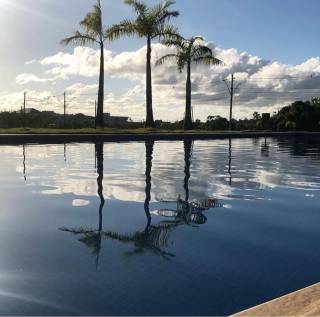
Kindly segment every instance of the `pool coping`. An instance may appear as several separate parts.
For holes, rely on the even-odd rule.
[[[277,137],[281,138],[284,137],[320,137],[320,132],[236,132],[198,133],[161,133],[139,134],[114,134],[110,133],[84,134],[27,134],[0,134],[0,145],[11,145],[29,143],[44,143],[48,144],[57,143],[80,143],[103,142],[117,142],[140,141],[146,141],[150,140],[159,141],[176,141],[188,139],[199,140],[207,140],[235,138],[254,138]]]
[[[320,316],[320,283],[318,283],[308,287],[284,296],[278,298],[268,302],[246,310],[231,316],[232,317],[238,317],[261,316]]]

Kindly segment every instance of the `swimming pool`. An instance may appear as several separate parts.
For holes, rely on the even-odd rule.
[[[0,202],[0,315],[229,315],[320,281],[320,141],[316,139],[285,138],[260,139],[157,141],[114,143],[0,146]]]

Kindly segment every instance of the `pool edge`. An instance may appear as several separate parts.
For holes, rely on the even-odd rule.
[[[266,303],[257,306],[243,311],[233,315],[230,317],[257,316],[320,316],[320,283],[318,283],[313,285],[289,294],[275,299]]]
[[[235,138],[254,138],[277,137],[320,137],[320,132],[227,132],[223,133],[189,133],[185,134],[171,133],[161,134],[163,133],[141,134],[105,134],[101,133],[93,134],[17,134],[0,134],[0,145],[11,145],[27,143],[74,143],[109,142],[119,142],[142,141],[150,140],[161,141],[176,141],[188,139],[199,140],[207,140]]]

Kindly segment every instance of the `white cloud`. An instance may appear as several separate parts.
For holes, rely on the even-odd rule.
[[[22,85],[27,84],[32,82],[39,83],[43,83],[54,82],[61,78],[60,76],[56,76],[49,78],[41,78],[33,74],[29,73],[25,73],[23,74],[19,74],[16,78],[16,83],[20,85]]]
[[[225,86],[222,80],[234,72],[237,82],[242,84],[235,98],[235,105],[234,112],[236,117],[250,117],[254,111],[265,112],[272,112],[295,100],[308,99],[317,96],[320,89],[320,57],[311,58],[299,65],[289,65],[262,59],[245,52],[239,52],[234,48],[226,49],[209,44],[212,48],[216,56],[224,62],[223,66],[208,66],[194,65],[192,71],[194,116],[203,120],[209,115],[219,114],[226,117],[228,113],[229,97]],[[77,47],[70,53],[61,52],[38,61],[42,67],[45,75],[23,74],[17,76],[17,83],[24,84],[33,82],[38,83],[52,82],[60,78],[65,79],[76,76],[78,83],[69,85],[68,89],[74,97],[86,94],[93,94],[80,102],[86,105],[77,105],[77,100],[72,98],[70,108],[74,112],[92,112],[92,102],[96,93],[97,85],[86,84],[86,78],[98,77],[99,68],[99,50],[85,47]],[[116,85],[119,85],[119,80],[127,80],[128,91],[122,95],[106,91],[106,111],[111,112],[117,115],[125,113],[137,120],[143,119],[145,112],[145,66],[146,46],[134,51],[117,54],[105,49],[105,59],[106,75],[116,80]],[[165,120],[173,120],[182,119],[184,111],[185,89],[185,72],[179,73],[176,67],[172,62],[160,67],[153,67],[154,109],[156,118],[161,118]],[[153,63],[161,56],[173,50],[156,43],[153,47]]]
[[[38,62],[36,59],[31,59],[33,60],[30,60],[26,62],[25,61],[25,65],[30,65],[34,64]]]
[[[232,161],[231,176],[227,167],[229,160],[229,140],[203,141],[197,141],[193,142],[191,177],[189,185],[190,199],[199,199],[207,197],[223,199],[229,203],[235,199],[258,199],[263,197],[261,190],[283,187],[307,190],[307,194],[311,197],[320,187],[317,176],[319,169],[318,162],[307,157],[297,157],[288,155],[287,151],[279,151],[279,147],[284,150],[290,144],[280,144],[274,138],[268,141],[268,152],[274,159],[271,165],[269,157],[264,157],[260,149],[263,144],[258,140],[246,139],[248,140],[233,140],[232,145],[232,154],[238,158]],[[68,144],[65,150],[67,165],[63,156],[64,152],[63,145],[29,145],[25,146],[26,164],[26,174],[29,183],[37,186],[38,190],[46,194],[73,194],[77,196],[75,206],[81,206],[90,201],[89,197],[97,197],[97,177],[95,165],[95,150],[93,144],[84,144],[80,146],[73,144]],[[105,168],[104,173],[104,194],[106,199],[116,199],[124,201],[138,201],[143,202],[145,198],[145,173],[146,167],[145,160],[140,158],[145,152],[145,144],[141,142],[130,143],[107,143],[104,147]],[[152,185],[152,201],[175,200],[180,195],[184,196],[184,181],[185,155],[183,142],[155,142],[153,154]],[[16,165],[16,171],[23,175],[22,147],[8,147],[1,148],[4,162],[8,160]],[[239,195],[244,188],[247,193],[246,197]],[[229,177],[232,177],[232,187],[229,186]],[[292,166],[298,162],[300,162],[294,170]],[[309,173],[300,172],[307,168]]]
[[[24,90],[26,91],[22,91],[13,93],[3,93],[0,97],[0,102],[2,110],[13,111],[20,111],[23,105],[24,97],[24,93],[26,93],[26,108],[33,108],[37,109],[41,111],[50,111],[63,112],[63,105],[61,100],[53,95],[51,91]]]
[[[76,83],[67,87],[66,90],[73,95],[81,95],[86,94],[95,95],[97,91],[98,87],[98,84],[94,84],[88,85],[81,83]]]
[[[42,66],[49,67],[46,71],[47,74],[56,75],[66,77],[69,75],[78,75],[86,77],[93,77],[98,75],[99,67],[99,56],[100,52],[91,48],[85,47],[75,47],[73,54],[65,53],[61,52],[52,56],[47,57],[39,61]],[[110,54],[113,54],[109,51],[105,51],[105,56],[108,60]]]

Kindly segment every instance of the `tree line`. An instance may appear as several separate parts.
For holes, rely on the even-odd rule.
[[[288,106],[284,107],[270,117],[265,118],[257,112],[254,112],[251,118],[247,118],[236,120],[232,119],[232,129],[240,131],[247,130],[294,131],[320,131],[320,99],[316,98],[309,101],[297,101]],[[16,128],[24,126],[35,128],[46,128],[50,127],[61,128],[92,128],[95,126],[94,117],[86,116],[82,114],[68,115],[64,119],[64,115],[51,112],[41,112],[35,111],[24,115],[23,112],[11,112],[5,111],[0,113],[0,128]],[[220,116],[209,116],[205,122],[197,120],[193,123],[193,128],[198,130],[221,131],[225,131],[229,129],[229,120]],[[159,129],[174,130],[180,130],[184,128],[185,124],[184,120],[173,122],[167,122],[160,120],[154,120],[154,127]],[[107,125],[111,128],[119,128],[136,129],[144,127],[144,123],[130,121],[122,125]]]
[[[200,36],[195,36],[190,39],[183,38],[179,33],[177,28],[171,24],[171,20],[179,16],[179,11],[171,9],[176,1],[165,1],[153,6],[149,6],[144,2],[136,0],[125,0],[124,2],[132,8],[135,15],[135,19],[125,19],[119,23],[107,28],[103,25],[101,0],[97,0],[93,8],[80,23],[81,31],[76,31],[73,35],[62,40],[62,44],[67,45],[71,44],[83,46],[90,45],[98,45],[100,49],[100,63],[99,82],[96,123],[97,127],[104,127],[104,120],[103,116],[104,110],[104,49],[106,41],[114,41],[123,37],[133,37],[144,38],[147,44],[146,65],[146,113],[145,128],[156,128],[153,112],[152,83],[152,42],[158,40],[164,45],[170,47],[175,47],[177,53],[163,56],[156,63],[157,67],[169,60],[176,60],[178,71],[182,72],[185,68],[187,69],[186,90],[186,103],[184,123],[183,126],[186,131],[194,128],[192,120],[192,102],[191,67],[193,63],[201,63],[207,65],[221,65],[223,62],[215,57],[212,50],[204,44],[204,39]]]

